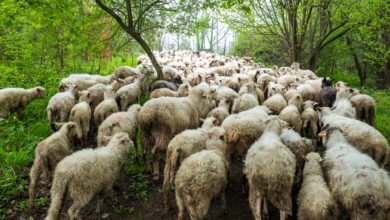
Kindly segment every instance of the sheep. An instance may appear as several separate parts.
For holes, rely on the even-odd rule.
[[[94,149],[84,149],[66,157],[56,166],[53,183],[51,190],[51,204],[47,215],[46,220],[50,220],[57,219],[62,203],[65,192],[74,200],[68,211],[68,215],[71,220],[80,218],[79,213],[82,208],[89,203],[93,196],[98,194],[97,211],[100,214],[100,207],[103,202],[102,195],[108,195],[112,193],[112,188],[115,181],[118,177],[121,169],[125,162],[130,148],[133,144],[126,133],[121,132],[114,135],[107,147]]]
[[[338,81],[336,84],[336,88],[348,88],[347,83],[346,83],[342,81]]]
[[[48,120],[50,125],[53,130],[56,130],[55,123],[57,122],[62,123],[66,121],[71,110],[75,104],[76,102],[76,96],[77,92],[76,90],[76,86],[70,86],[68,91],[58,93],[51,97],[49,101],[48,105],[46,109],[47,110]]]
[[[277,116],[272,116],[267,120],[265,130],[259,139],[250,147],[246,156],[244,171],[248,180],[249,186],[249,202],[255,219],[261,219],[262,211],[262,203],[263,199],[270,201],[276,208],[280,210],[280,219],[286,219],[286,214],[292,215],[292,205],[291,192],[294,178],[296,163],[294,154],[281,142],[280,138],[281,128],[281,124]]]
[[[316,99],[316,92],[314,88],[307,84],[301,84],[297,86],[297,91],[302,97],[304,102],[305,101],[310,100],[315,101]]]
[[[264,95],[263,91],[260,89],[258,85],[252,82],[247,82],[249,83],[242,84],[241,88],[240,89],[238,94],[241,95],[248,93],[250,93],[257,97],[258,103],[261,104],[263,103],[265,98]],[[241,82],[243,82],[242,80]]]
[[[176,201],[179,209],[178,218],[180,220],[184,219],[185,210],[187,210],[191,219],[202,219],[206,217],[210,206],[211,200],[215,197],[220,196],[223,210],[226,210],[225,190],[227,183],[228,164],[224,156],[225,152],[224,133],[222,128],[213,128],[219,130],[219,132],[210,132],[214,133],[206,143],[207,150],[202,151],[194,154],[184,160],[177,173],[175,180],[175,185]]]
[[[96,127],[100,127],[99,126],[109,115],[113,113],[118,112],[118,107],[117,103],[115,99],[115,94],[112,87],[108,85],[105,89],[104,94],[104,101],[99,104],[95,109],[94,114],[94,122]]]
[[[301,173],[303,166],[304,162],[303,157],[309,153],[314,151],[314,147],[312,141],[306,138],[302,138],[299,134],[299,133],[288,127],[282,129],[282,134],[281,132],[280,138],[283,144],[286,145],[295,156],[296,158],[296,182],[300,182],[301,177]]]
[[[123,132],[127,133],[131,140],[135,143],[134,148],[135,146],[134,157],[137,162],[139,161],[138,156],[138,145],[136,139],[138,131],[139,123],[138,116],[140,109],[141,111],[141,106],[137,104],[133,104],[126,112],[117,112],[112,114],[105,119],[99,127],[97,138],[97,146],[100,147],[106,146],[110,140],[116,133]]]
[[[331,112],[330,108],[326,107],[319,108],[320,118],[324,128],[329,127],[338,127],[342,129],[348,142],[354,146],[361,151],[369,155],[382,167],[385,165],[389,157],[390,152],[390,148],[388,143],[385,137],[377,130],[373,127],[365,123],[355,119],[345,117],[335,114]]]
[[[365,94],[357,94],[355,95],[351,95],[353,96],[349,98],[352,104],[356,111],[356,115],[359,120],[365,121],[374,127],[376,115],[376,107],[375,100],[371,97]]]
[[[98,104],[100,104],[104,99],[104,91],[106,87],[106,85],[102,84],[97,84],[95,85],[90,87],[86,90],[80,91],[78,93],[79,98],[81,98],[89,95],[91,100],[90,104],[91,108],[91,110],[93,113]]]
[[[234,100],[235,99],[239,97],[239,94],[232,89],[228,87],[224,86],[220,86],[216,91],[216,96],[217,104],[224,99],[226,99],[230,106],[229,109],[231,109],[233,104]]]
[[[215,108],[211,111],[208,113],[207,117],[213,117],[217,118],[220,123],[222,123],[229,115],[229,108],[230,106],[227,100],[222,100],[219,104],[217,108]]]
[[[287,103],[283,96],[280,94],[274,94],[274,95],[270,97],[264,101],[263,106],[265,106],[269,109],[275,114],[279,114],[287,105]]]
[[[136,68],[134,68],[127,66],[122,66],[117,68],[116,68],[113,73],[117,78],[124,79],[128,77],[136,75],[140,75],[142,74],[140,70]]]
[[[267,89],[268,91],[267,97],[269,98],[270,97],[274,95],[275,94],[277,94],[284,95],[287,90],[285,89],[287,88],[279,84],[276,84],[272,82],[270,82]]]
[[[176,168],[183,160],[191,155],[200,151],[206,149],[206,142],[208,138],[209,132],[210,129],[215,126],[218,126],[219,120],[213,117],[208,117],[204,122],[201,128],[195,129],[188,129],[176,135],[169,143],[167,148],[166,157],[166,162],[164,170],[164,180],[162,188],[165,209],[168,210],[169,206],[168,195],[168,189],[169,185],[174,183],[174,179]]]
[[[339,89],[339,90],[336,95],[336,99],[333,105],[332,112],[346,117],[353,118],[355,119],[356,117],[356,111],[348,97],[348,92],[344,89]]]
[[[236,155],[240,158],[243,158],[245,156],[246,152],[256,139],[260,137],[263,131],[264,131],[265,123],[264,123],[268,116],[268,110],[263,106],[257,106],[253,108],[236,114],[233,114],[227,117],[222,123],[221,127],[225,129],[226,133],[226,137],[227,149],[226,151],[227,159],[230,160],[232,155]]]
[[[328,127],[320,134],[327,149],[325,154],[324,161],[331,190],[336,201],[341,204],[348,214],[350,219],[387,219],[390,212],[390,179],[386,171],[379,168],[375,161],[365,154],[361,153],[353,146],[349,144],[343,134],[344,132],[338,127]]]
[[[142,144],[144,148],[144,155],[147,161],[146,164],[148,170],[150,170],[150,151],[153,147],[153,176],[156,181],[159,177],[159,166],[160,154],[166,150],[169,140],[176,134],[186,129],[199,127],[199,118],[205,117],[211,109],[211,103],[208,97],[210,91],[202,88],[202,83],[190,90],[188,96],[179,98],[173,97],[161,97],[156,99],[152,99],[146,102],[142,108],[139,114],[140,125],[142,133]]]
[[[323,78],[317,78],[319,79],[314,79],[306,80],[305,83],[306,84],[311,86],[314,90],[316,95],[318,95],[320,92],[322,88],[322,82]]]
[[[257,79],[256,77],[258,74],[255,75],[255,81],[259,86],[262,91],[265,91],[269,84],[271,82],[275,83],[277,80],[276,78],[268,74],[264,74],[260,75]]]
[[[163,74],[163,79],[168,81],[172,81],[173,79],[179,75],[177,70],[174,68],[169,66],[165,66],[162,68]]]
[[[232,108],[232,113],[238,113],[242,111],[244,111],[259,105],[258,99],[257,96],[257,87],[255,83],[252,82],[245,85],[244,86],[241,91],[240,97],[234,100]],[[243,92],[244,89],[246,93]]]
[[[0,92],[0,118],[6,118],[8,112],[10,111],[15,112],[19,111],[23,109],[31,102],[36,99],[43,99],[45,96],[45,89],[42,87],[35,87],[30,89],[14,88],[9,88],[1,89]]]
[[[305,156],[306,161],[303,173],[303,183],[298,195],[298,220],[309,220],[314,219],[321,220],[332,219],[336,220],[338,215],[337,206],[330,191],[327,186],[324,177],[321,165],[322,160],[321,156],[317,153],[312,152]]]
[[[155,98],[167,96],[168,97],[184,97],[188,95],[189,89],[189,85],[187,84],[181,84],[178,89],[178,91],[173,91],[169,89],[166,88],[162,88],[151,91],[150,98]]]
[[[85,90],[94,85],[99,83],[104,84],[108,84],[112,83],[115,78],[115,76],[114,75],[102,76],[98,75],[82,74],[72,74],[67,77],[68,78],[63,78],[60,83],[60,91],[62,92],[72,85],[76,85],[76,88],[78,91]]]
[[[173,91],[177,91],[178,89],[178,85],[175,83],[164,80],[158,80],[154,82],[151,88],[151,92],[152,91],[156,89],[163,88],[167,88]]]
[[[197,73],[196,74],[192,74],[187,77],[187,80],[190,85],[191,86],[193,87],[199,84],[200,84],[203,80],[204,82],[203,77],[201,74]]]
[[[289,87],[287,91],[284,95],[285,100],[288,102],[293,96],[298,95],[299,95],[299,94],[295,88],[293,87]]]
[[[35,149],[35,157],[33,165],[31,168],[30,173],[29,199],[29,205],[31,209],[34,203],[34,199],[36,195],[36,190],[38,181],[42,173],[46,181],[50,180],[49,179],[49,174],[53,172],[58,163],[65,157],[71,154],[73,149],[73,140],[76,139],[79,134],[77,132],[77,126],[74,122],[70,122],[63,124],[60,130],[54,133],[39,143]]]
[[[72,108],[70,112],[69,121],[74,122],[77,124],[78,133],[82,135],[79,138],[81,145],[85,147],[87,143],[88,134],[90,130],[90,122],[92,113],[91,110],[90,104],[91,100],[90,98],[90,94],[89,92],[86,96],[80,97],[79,102],[78,104],[77,104]]]
[[[316,99],[316,101],[320,107],[332,107],[336,99],[336,88],[335,90],[332,86],[332,80],[328,79],[330,78],[325,78],[322,80],[322,84],[321,86],[322,88]]]
[[[302,134],[308,134],[308,130],[310,127],[312,131],[312,135],[313,143],[316,144],[317,135],[318,131],[318,115],[316,111],[314,109],[314,102],[309,100],[307,101],[305,101],[303,106],[304,111],[301,113],[302,127]]]
[[[302,121],[300,115],[301,108],[302,102],[302,98],[300,95],[296,95],[290,99],[287,106],[280,112],[279,117],[290,125],[296,132],[301,133],[302,129]]]
[[[291,66],[292,69],[300,76],[304,78],[308,78],[313,79],[317,78],[316,74],[312,71],[310,70],[306,70],[300,69],[300,64],[296,62],[293,62]]]
[[[137,78],[137,79],[134,83],[124,86],[117,91],[115,95],[115,98],[118,104],[121,111],[126,111],[130,105],[137,103],[139,103],[141,95],[142,95],[141,84],[144,79],[143,75],[142,77]]]
[[[279,77],[277,81],[277,84],[279,84],[285,87],[287,87],[291,85],[292,84],[298,83],[299,81],[298,77],[297,76],[289,75],[284,75],[280,77]]]

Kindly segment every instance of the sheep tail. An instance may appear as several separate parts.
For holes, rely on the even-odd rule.
[[[51,191],[51,203],[46,220],[58,219],[58,215],[61,208],[63,197],[65,193],[69,180],[68,174],[67,176],[66,173],[57,172],[59,173],[55,173],[55,174]]]
[[[42,171],[41,167],[45,165],[43,165],[42,157],[38,156],[35,159],[35,160],[30,172],[30,181],[29,192],[29,207],[32,208],[36,194],[36,185],[42,172]]]

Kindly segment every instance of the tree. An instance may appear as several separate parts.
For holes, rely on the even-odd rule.
[[[148,44],[145,40],[143,36],[145,32],[159,28],[162,28],[162,23],[164,18],[163,13],[168,9],[164,7],[171,3],[163,0],[141,0],[137,1],[133,0],[115,1],[108,1],[115,7],[109,7],[108,4],[103,3],[101,0],[95,0],[98,6],[112,16],[124,31],[126,32],[134,39],[138,42],[150,59],[157,73],[159,79],[163,78],[162,70],[157,61],[151,49]]]
[[[225,5],[230,9],[235,7],[237,16],[226,15],[225,18],[231,26],[239,29],[243,28],[252,32],[278,39],[279,43],[285,48],[290,62],[298,61],[304,63],[311,69],[315,69],[317,61],[321,50],[337,39],[343,36],[352,29],[345,11],[346,5],[342,5],[347,1],[319,0],[258,0],[238,1],[224,0],[230,3]]]

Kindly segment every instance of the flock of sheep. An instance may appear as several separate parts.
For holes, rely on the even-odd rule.
[[[243,163],[243,188],[249,192],[249,204],[255,220],[269,216],[268,202],[280,210],[280,220],[292,214],[292,187],[299,186],[297,219],[338,219],[343,211],[352,219],[390,219],[390,177],[383,168],[388,161],[390,149],[386,139],[375,127],[375,100],[340,81],[333,88],[331,78],[318,78],[314,72],[300,69],[298,63],[293,63],[291,67],[267,68],[249,58],[227,57],[211,53],[187,51],[154,52],[163,68],[164,78],[148,85],[147,75],[154,72],[146,55],[138,57],[138,66],[134,68],[125,66],[117,68],[110,76],[82,74],[73,74],[61,80],[59,93],[51,97],[47,109],[49,124],[56,132],[38,144],[35,150],[35,160],[30,173],[31,181],[29,192],[31,207],[34,202],[38,182],[42,174],[47,181],[54,174],[51,191],[51,203],[46,219],[57,219],[66,193],[74,200],[68,211],[69,219],[78,219],[80,211],[94,196],[98,197],[97,212],[105,196],[110,195],[131,147],[135,147],[135,159],[139,160],[136,136],[140,129],[146,169],[152,173],[155,180],[159,180],[160,162],[165,153],[164,181],[162,187],[164,208],[169,209],[170,186],[174,183],[178,210],[178,219],[184,219],[187,212],[191,219],[202,219],[206,217],[213,197],[221,197],[222,209],[226,209],[225,192],[228,181],[227,177],[231,163]],[[44,88],[38,87],[30,89],[9,88],[0,90],[0,117],[6,117],[8,112],[20,110],[33,100],[44,96]],[[140,96],[149,92],[151,98],[143,106],[139,106]],[[89,137],[96,137],[97,148],[87,148]]]

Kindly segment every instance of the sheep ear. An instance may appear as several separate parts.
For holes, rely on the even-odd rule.
[[[89,98],[91,97],[91,93],[89,91],[87,94],[88,99]]]
[[[201,123],[204,123],[205,119],[201,118],[200,119]]]
[[[275,91],[277,89],[274,87],[271,89]]]
[[[238,82],[241,82],[241,78],[239,76],[238,78]]]
[[[69,123],[69,128],[75,128],[77,126],[73,123],[71,123],[70,125]]]
[[[226,136],[222,135],[218,138],[223,141],[224,141],[224,137]]]
[[[302,155],[302,159],[305,161],[308,161],[308,159],[306,155]]]
[[[317,162],[322,163],[324,161],[321,157],[320,160]]]
[[[321,137],[327,137],[327,133],[328,135],[327,131],[323,131],[319,133],[318,136]]]
[[[215,125],[219,125],[219,119],[215,118],[214,117],[213,124]]]

